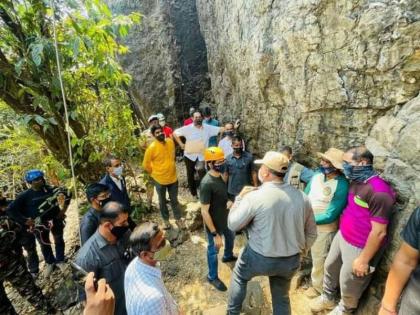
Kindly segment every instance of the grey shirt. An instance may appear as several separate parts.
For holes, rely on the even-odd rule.
[[[289,185],[281,183],[268,182],[260,186],[259,189],[246,194],[243,198],[237,197],[234,204],[231,209],[228,218],[228,226],[232,231],[236,231],[246,228],[249,234],[249,246],[256,252],[267,257],[287,257],[301,253],[306,253],[312,245],[317,236],[317,231],[313,211],[310,203],[304,193]]]
[[[126,244],[130,233],[128,231],[123,239],[114,244],[110,244],[97,230],[87,241],[81,248],[78,253],[75,262],[78,265],[88,272],[94,272],[97,279],[104,278],[113,290],[115,297],[115,315],[123,315],[127,314],[126,311],[124,289],[124,275],[128,262],[124,257],[125,245]]]

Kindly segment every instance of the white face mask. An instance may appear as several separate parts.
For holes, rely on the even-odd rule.
[[[164,122],[166,121],[159,121],[159,125],[162,127],[164,127],[166,123]]]
[[[123,167],[122,165],[113,169],[115,170],[113,171],[114,175],[118,176],[118,177],[122,175],[123,171]]]
[[[258,179],[262,184],[263,182],[263,178],[261,174],[261,167],[258,172]]]

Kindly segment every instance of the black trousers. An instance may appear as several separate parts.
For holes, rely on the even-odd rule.
[[[27,270],[24,258],[20,252],[10,253],[9,262],[6,264],[1,266],[0,271],[0,314],[11,315],[17,314],[14,308],[4,290],[3,281],[7,281],[11,283],[13,287],[17,290],[22,297],[27,299],[37,310],[43,311],[47,314],[51,314],[55,312],[51,304],[43,294],[40,288],[36,285],[35,281]]]
[[[204,168],[197,171],[199,177],[198,181],[196,181],[194,176],[196,171],[195,167],[198,161],[198,158],[195,162],[186,157],[184,157],[184,161],[186,166],[187,175],[188,185],[190,192],[193,196],[197,196],[197,190],[203,177],[205,176],[206,172]]]

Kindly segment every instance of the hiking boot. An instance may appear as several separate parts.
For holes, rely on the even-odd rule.
[[[339,305],[335,307],[332,311],[327,314],[328,315],[349,315],[353,314],[352,312],[348,312],[343,310],[342,309]]]
[[[232,257],[222,257],[222,262],[225,263],[232,262],[236,262],[238,257],[234,256],[230,256]]]
[[[305,296],[306,296],[311,299],[315,298],[319,296],[320,296],[320,292],[319,292],[313,287],[309,287],[308,289],[304,291]]]
[[[50,276],[54,269],[54,264],[45,264],[45,268],[43,274],[44,277],[47,278]]]
[[[335,301],[328,298],[326,295],[322,294],[321,295],[314,299],[310,301],[310,308],[312,312],[316,313],[321,312],[325,310],[333,310],[336,305]]]
[[[56,266],[61,270],[59,271],[64,272],[66,269],[66,264],[63,262],[58,262],[60,263],[56,263]]]
[[[214,287],[218,290],[223,292],[228,290],[227,289],[227,288],[223,282],[218,278],[214,279],[216,280],[212,280],[208,279],[208,282]]]

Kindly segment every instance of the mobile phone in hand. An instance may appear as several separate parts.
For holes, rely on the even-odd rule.
[[[80,266],[73,262],[70,263],[73,271],[73,276],[74,280],[80,283],[84,283],[88,274],[89,273]],[[94,277],[94,285],[96,291],[98,287],[97,279],[98,278]]]

